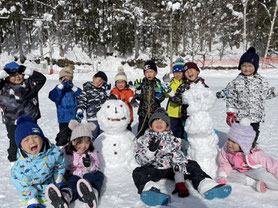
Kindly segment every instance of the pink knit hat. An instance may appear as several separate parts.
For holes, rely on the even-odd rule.
[[[244,118],[239,122],[241,123],[233,123],[227,135],[228,138],[239,145],[244,154],[247,155],[249,154],[254,140],[256,135],[256,133],[253,128],[250,124],[250,120],[248,118]]]

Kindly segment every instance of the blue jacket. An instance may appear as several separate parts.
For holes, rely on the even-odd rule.
[[[62,88],[64,89],[59,89],[57,84],[57,86],[49,93],[49,99],[56,103],[58,123],[69,123],[70,120],[75,118],[76,113],[77,109],[77,98],[81,92],[81,89],[77,87],[77,88],[74,86],[76,90],[73,91],[74,88],[70,89]]]
[[[43,150],[38,155],[34,156],[24,153],[18,148],[18,158],[13,167],[12,167],[10,179],[12,184],[15,186],[21,198],[25,201],[27,201],[33,198],[41,199],[45,199],[45,189],[47,185],[54,182],[54,175],[64,175],[65,171],[65,160],[63,154],[60,150],[56,145],[52,144],[48,140],[44,143]]]

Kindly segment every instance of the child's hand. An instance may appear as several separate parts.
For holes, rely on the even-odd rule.
[[[78,109],[76,115],[77,120],[82,120],[84,116],[82,110],[80,109]]]
[[[26,207],[28,208],[45,208],[46,206],[42,204],[31,204]]]
[[[230,127],[231,125],[231,124],[235,122],[235,120],[234,113],[232,112],[228,112],[227,115],[226,122]]]
[[[135,90],[141,90],[142,86],[142,79],[136,79],[134,85]]]
[[[219,184],[227,184],[227,178],[222,176],[217,176],[216,178],[216,182]]]
[[[226,89],[223,90],[218,92],[216,92],[216,95],[217,99],[225,98],[228,93],[228,90],[224,90]]]
[[[155,95],[157,98],[161,98],[163,95],[163,89],[160,82],[156,82],[156,85],[154,89],[155,91]]]
[[[91,163],[90,157],[89,157],[88,153],[86,153],[86,157],[84,157],[82,158],[83,164],[86,168],[90,167]]]
[[[9,75],[5,70],[4,71],[3,69],[0,73],[0,79],[4,79],[10,76]]]
[[[133,100],[130,101],[130,105],[135,108],[139,106],[138,102],[137,102],[135,97],[131,99]]]
[[[168,82],[163,82],[165,83],[161,83],[162,88],[163,88],[166,93],[170,93],[172,90],[170,86],[170,83]]]
[[[172,193],[173,194],[178,193],[178,196],[181,197],[185,197],[189,196],[189,192],[187,188],[186,187],[184,182],[179,182],[181,183],[176,183],[175,188]]]
[[[106,83],[103,85],[105,89],[105,91],[111,90],[111,84],[110,83]]]
[[[164,82],[170,83],[171,82],[170,75],[171,74],[167,73],[162,77],[164,78],[162,78]]]
[[[154,137],[150,139],[152,140],[149,142],[149,149],[151,152],[155,152],[158,148],[160,144],[160,140],[158,140]]]
[[[68,80],[63,80],[61,84],[62,84],[64,88],[72,88],[73,86],[73,85],[72,81]]]

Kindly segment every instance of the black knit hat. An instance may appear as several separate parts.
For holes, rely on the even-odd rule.
[[[149,69],[151,69],[155,71],[156,73],[157,71],[157,67],[154,61],[150,60],[148,60],[144,65],[144,74],[146,70],[147,71]]]
[[[258,69],[259,65],[259,57],[254,47],[251,47],[241,56],[239,64],[238,69],[241,70],[241,65],[246,62],[253,64],[255,68],[255,72],[253,73],[256,73]]]
[[[161,119],[166,122],[167,126],[170,126],[170,119],[167,113],[164,108],[158,108],[151,117],[150,116],[149,123],[147,124],[151,125],[154,120],[157,119]]]
[[[99,77],[102,78],[106,83],[108,80],[108,79],[106,75],[103,71],[99,71],[93,76],[95,77]]]

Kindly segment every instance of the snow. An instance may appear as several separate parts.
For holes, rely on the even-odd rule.
[[[212,208],[223,207],[228,208],[239,207],[250,208],[259,207],[276,208],[278,204],[277,197],[278,192],[269,190],[264,194],[256,192],[253,188],[239,184],[231,183],[232,189],[231,195],[225,199],[204,200],[197,191],[193,189],[189,181],[186,181],[188,189],[189,187],[190,196],[186,198],[180,198],[176,195],[171,195],[172,201],[168,207],[182,208],[186,207],[203,208]],[[99,208],[142,208],[147,207],[141,201],[132,180],[130,173],[118,170],[108,173],[109,177],[113,176],[111,183],[105,183],[99,205]],[[10,164],[6,158],[7,156],[8,140],[5,125],[0,124],[0,140],[1,144],[0,151],[0,165],[1,169],[0,176],[0,207],[11,208],[15,207],[22,208],[27,207],[20,199],[14,186],[9,183],[10,169]],[[52,75],[47,75],[47,81],[45,85],[41,90],[39,95],[42,118],[37,122],[51,142],[55,142],[55,137],[58,131],[58,127],[55,104],[48,99],[48,94],[58,82],[58,72],[60,68],[55,66],[55,73]],[[265,105],[266,109],[266,122],[261,124],[261,133],[259,139],[259,147],[263,149],[266,153],[277,160],[278,158],[278,144],[277,140],[278,130],[277,126],[278,118],[277,98],[266,101]],[[214,93],[224,88],[228,82],[235,78],[240,71],[234,70],[229,71],[223,70],[203,70],[199,75],[205,79],[207,84]],[[225,112],[225,100],[217,100],[210,111],[215,130],[216,128],[219,133],[219,146],[223,147],[226,137],[226,132],[230,129],[225,122],[226,115]],[[103,70],[107,73],[110,83],[114,84],[114,78],[120,65],[120,60],[116,59],[113,61],[101,61],[102,63],[97,65],[99,70]],[[74,84],[81,87],[84,82],[92,79],[94,71],[81,73],[83,69],[89,69],[89,66],[75,66],[81,71],[74,74]],[[278,70],[259,70],[260,74],[268,79],[270,86],[278,87]],[[133,80],[144,77],[141,69],[134,69],[124,64],[125,71],[129,80]],[[134,110],[135,121],[132,126],[133,128],[133,133],[136,133],[138,123],[137,109]],[[158,78],[161,79],[164,74],[169,71],[169,66],[159,70]],[[173,190],[174,186],[173,182],[167,180],[167,189],[169,193]],[[39,69],[42,67],[27,61],[26,66],[35,69]],[[13,61],[1,53],[1,60],[5,60],[2,64]],[[82,207],[78,201],[76,207]],[[167,103],[165,100],[162,105],[165,107]]]

